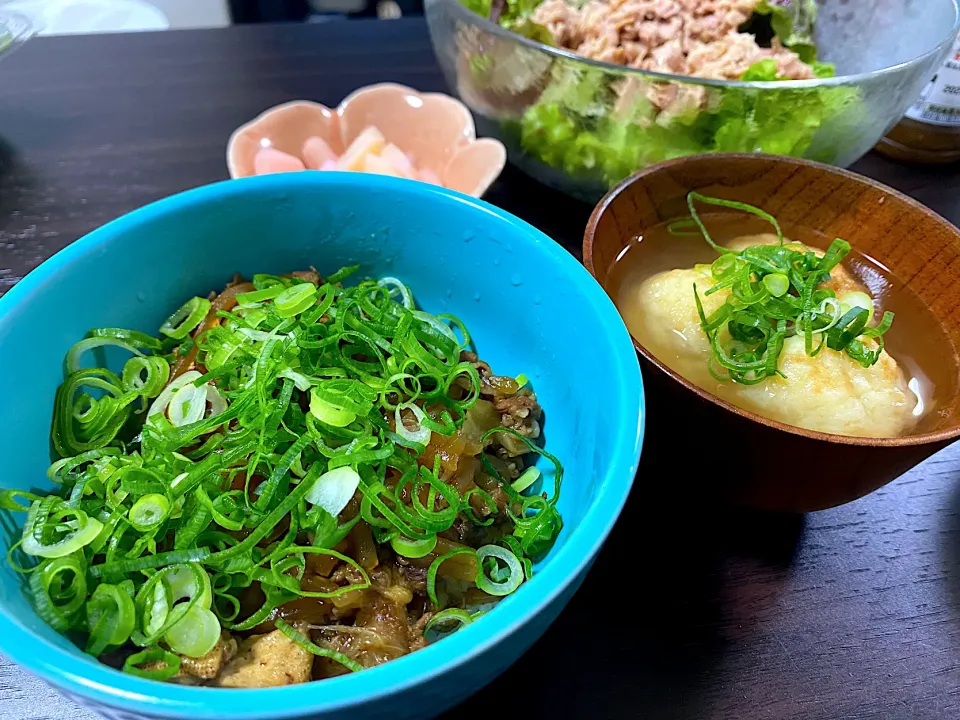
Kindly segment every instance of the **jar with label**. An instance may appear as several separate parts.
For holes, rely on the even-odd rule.
[[[933,164],[946,163],[960,160],[960,38],[958,38],[952,53],[944,63],[937,74],[926,87],[921,96],[906,113],[904,119],[875,147],[879,152],[894,159],[910,162]]]

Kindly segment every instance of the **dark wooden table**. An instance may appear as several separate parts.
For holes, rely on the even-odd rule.
[[[814,720],[873,718],[916,720],[960,717],[960,446],[947,450],[883,490],[845,507],[804,517],[758,515],[732,509],[692,492],[681,461],[692,439],[688,434],[671,447],[647,448],[631,502],[587,582],[561,618],[524,659],[486,691],[446,717],[488,717],[508,712],[530,718],[638,718]],[[334,103],[357,87],[376,81],[399,81],[426,91],[445,89],[421,20],[306,26],[242,27],[223,30],[36,40],[0,64],[0,294],[59,249],[103,223],[159,197],[226,177],[224,146],[230,131],[268,106],[297,97]],[[556,195],[509,168],[487,198],[530,221],[577,253],[589,208]],[[910,169],[869,156],[856,169],[906,191],[955,222],[960,222],[960,169]],[[92,717],[0,658],[0,718],[6,720],[88,719]]]

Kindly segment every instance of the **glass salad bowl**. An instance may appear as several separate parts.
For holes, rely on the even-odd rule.
[[[479,132],[503,140],[510,160],[535,178],[580,199],[593,202],[616,182],[644,167],[675,157],[712,152],[760,152],[801,157],[846,167],[864,155],[897,122],[934,73],[958,31],[960,16],[956,0],[821,0],[812,37],[819,52],[817,59],[835,66],[836,76],[805,80],[762,79],[765,73],[748,72],[756,81],[702,79],[635,69],[589,59],[533,39],[552,41],[550,33],[526,20],[537,3],[512,0],[501,6],[514,13],[516,34],[469,9],[458,0],[426,0],[426,13],[434,50],[449,85],[475,113]],[[465,0],[482,11],[501,0]]]

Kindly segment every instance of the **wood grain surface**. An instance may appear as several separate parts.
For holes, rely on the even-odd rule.
[[[545,637],[511,671],[446,718],[486,718],[503,713],[531,718],[676,718],[682,720],[842,720],[850,718],[919,720],[960,717],[960,445],[945,450],[900,480],[853,504],[806,516],[761,515],[730,508],[692,486],[710,487],[710,477],[692,477],[682,461],[692,453],[721,453],[691,422],[664,433],[665,440],[647,446],[631,503],[581,591]],[[392,79],[426,91],[444,89],[421,20],[252,27],[128,36],[38,39],[0,64],[0,291],[11,286],[43,259],[100,224],[145,203],[186,188],[225,178],[224,146],[231,130],[272,104],[300,97],[333,104],[359,85]],[[577,254],[590,208],[559,196],[508,168],[487,198],[535,224]],[[856,168],[901,189],[956,222],[960,220],[960,170],[907,168],[870,156]],[[89,720],[93,718],[18,669],[0,660],[0,717],[4,720]],[[595,391],[615,393],[598,379]]]

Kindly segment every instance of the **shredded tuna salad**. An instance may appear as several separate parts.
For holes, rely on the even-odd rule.
[[[665,73],[726,80],[740,79],[755,63],[769,59],[776,63],[778,77],[784,79],[810,79],[815,77],[814,69],[774,36],[768,48],[759,46],[755,35],[739,31],[753,15],[762,0],[592,0],[579,9],[564,0],[546,0],[535,9],[529,19],[549,29],[556,45],[588,58],[619,65]]]

